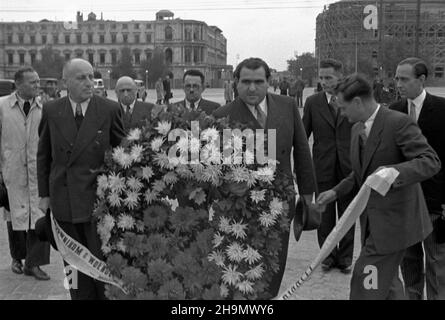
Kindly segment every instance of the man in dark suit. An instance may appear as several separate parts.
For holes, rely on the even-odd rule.
[[[378,104],[374,99],[371,85],[362,75],[350,75],[337,87],[337,102],[340,110],[353,124],[351,135],[351,158],[352,172],[335,187],[322,193],[317,200],[318,205],[323,206],[361,186],[369,175],[384,167],[391,167],[397,170],[399,174],[384,197],[372,189],[366,207],[360,218],[362,249],[354,268],[351,284],[350,299],[404,299],[404,292],[402,284],[398,276],[400,264],[407,248],[424,239],[431,233],[432,227],[420,183],[434,176],[440,169],[440,161],[437,155],[412,119],[402,113],[390,110]]]
[[[124,77],[119,78],[116,84],[115,90],[117,98],[119,103],[122,108],[124,114],[123,118],[124,122],[124,127],[127,132],[131,129],[136,127],[140,127],[145,124],[145,120],[150,120],[154,104],[150,103],[141,102],[136,99],[137,89],[136,84],[132,78],[127,76],[122,76]]]
[[[335,88],[342,75],[342,66],[341,62],[331,59],[320,61],[319,76],[323,91],[313,95],[306,100],[304,108],[303,122],[308,139],[313,134],[314,142],[312,152],[319,192],[323,192],[332,188],[348,175],[351,171],[350,158],[350,135],[352,124],[338,112],[335,102]],[[337,266],[344,274],[351,273],[355,227],[352,226],[340,243],[322,263],[323,270],[328,271]],[[326,206],[326,210],[323,214],[321,224],[317,231],[319,246],[321,247],[334,227],[338,218],[340,218],[352,199],[353,194],[349,193]]]
[[[171,110],[180,108],[184,108],[190,110],[200,110],[206,112],[206,114],[211,115],[216,109],[220,107],[218,103],[204,99],[202,98],[202,94],[205,88],[205,79],[203,74],[198,70],[190,69],[185,72],[183,78],[184,85],[185,99],[170,105],[169,108]]]
[[[277,171],[291,178],[294,171],[296,175],[299,192],[309,205],[312,201],[312,196],[316,189],[315,177],[309,148],[301,119],[293,98],[267,93],[270,74],[270,69],[264,61],[258,58],[250,58],[241,62],[235,70],[234,75],[239,95],[233,102],[220,108],[214,113],[215,117],[228,117],[231,122],[239,122],[247,125],[252,129],[276,129],[276,158],[278,162]],[[289,234],[289,229],[285,229],[281,235],[282,247],[279,253],[279,270],[273,277],[268,289],[270,295],[262,298],[275,297],[278,293],[285,268],[288,248]],[[288,216],[291,222],[295,212],[295,198],[289,202],[289,211]],[[293,158],[293,168],[291,164],[291,154]]]
[[[401,266],[404,280],[410,299],[416,300],[423,299],[423,295],[425,283],[425,268],[426,270],[426,282],[427,296],[428,300],[445,300],[445,173],[444,169],[445,157],[445,136],[443,129],[445,122],[445,99],[430,94],[425,91],[424,86],[428,74],[428,70],[425,62],[417,58],[409,58],[400,62],[396,71],[396,80],[398,89],[403,99],[392,104],[389,108],[409,114],[418,125],[429,143],[437,153],[442,163],[442,169],[438,174],[422,183],[422,188],[433,225],[433,232],[422,242],[417,243],[407,250],[406,254]],[[424,265],[424,250],[425,255],[426,269]]]
[[[105,151],[111,147],[119,145],[125,134],[123,126],[122,109],[116,102],[93,95],[93,69],[90,63],[82,59],[74,59],[67,62],[63,70],[63,77],[69,93],[66,97],[51,101],[43,106],[42,117],[39,128],[39,143],[37,157],[38,183],[39,194],[42,198],[39,207],[45,212],[50,207],[56,220],[64,231],[74,239],[88,248],[92,254],[101,259],[101,245],[92,216],[93,207],[96,199],[96,186],[97,170],[103,165]],[[78,289],[70,289],[71,299],[105,299],[103,283],[95,280],[84,274],[78,272]]]

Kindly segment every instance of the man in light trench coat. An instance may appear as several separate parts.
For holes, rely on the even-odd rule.
[[[39,203],[37,180],[37,171],[36,162],[38,142],[38,128],[41,117],[42,106],[38,98],[39,82],[39,75],[30,67],[24,67],[16,72],[15,79],[17,91],[8,96],[0,98],[0,166],[1,170],[0,181],[4,182],[8,194],[9,212],[5,211],[5,216],[7,217],[8,231],[12,260],[11,268],[13,272],[33,276],[39,280],[49,280],[50,278],[39,266],[49,264],[50,247],[48,242],[41,242],[37,237],[35,231],[35,222],[44,215],[38,207]],[[26,261],[22,265],[22,259]]]

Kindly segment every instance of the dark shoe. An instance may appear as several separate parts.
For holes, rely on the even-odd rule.
[[[33,276],[38,280],[50,280],[50,277],[42,270],[37,266],[29,268],[29,269],[25,266],[23,269],[24,274],[29,276]]]
[[[326,272],[327,272],[334,268],[335,266],[335,262],[331,259],[326,259],[322,264],[322,270]]]
[[[339,268],[341,273],[346,274],[350,274],[352,271],[352,266],[350,265],[348,266],[344,265],[338,265],[338,269]]]
[[[12,261],[11,268],[12,272],[16,273],[17,274],[23,274],[23,266],[21,261],[16,259],[13,259]]]

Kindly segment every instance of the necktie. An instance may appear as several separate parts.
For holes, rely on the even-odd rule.
[[[25,101],[24,105],[23,110],[26,116],[27,116],[30,110],[30,108],[31,106],[29,101]]]
[[[266,116],[265,114],[259,105],[256,105],[255,108],[257,116],[256,115],[257,120],[264,129],[266,126]]]
[[[416,111],[416,107],[415,105],[412,101],[410,102],[409,113],[410,117],[416,122],[417,122],[416,116],[417,118]]]
[[[193,110],[195,110],[195,103],[193,102],[190,103],[190,108]]]
[[[126,107],[126,112],[127,116],[130,116],[131,114],[131,107],[132,106],[128,105]]]
[[[338,112],[337,111],[336,96],[332,95],[329,102],[329,106],[331,107],[331,111],[334,117],[335,120],[337,117]]]
[[[79,104],[76,104],[76,111],[75,120],[78,131],[79,130],[84,117],[82,111],[81,104],[77,103]]]
[[[363,122],[359,122],[360,126],[359,133],[359,145],[360,161],[363,166],[365,148],[367,140],[366,127],[364,123]]]

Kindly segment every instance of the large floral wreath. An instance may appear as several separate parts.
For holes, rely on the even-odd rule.
[[[231,155],[224,157],[216,141],[218,136],[229,127],[227,119],[216,119],[203,113],[183,109],[170,112],[161,112],[153,121],[148,121],[143,128],[131,130],[122,145],[115,148],[107,155],[103,172],[97,178],[97,192],[98,198],[94,214],[98,224],[98,232],[102,241],[102,250],[112,274],[122,280],[128,294],[111,285],[106,285],[106,296],[111,299],[250,299],[269,298],[267,289],[272,277],[278,270],[278,253],[282,246],[280,234],[289,228],[288,203],[295,195],[292,178],[277,175],[276,162],[269,160],[264,164],[252,163],[253,153],[245,149],[245,142],[239,132],[231,133],[230,140],[223,143],[243,143],[243,150],[234,149]],[[200,153],[200,162],[188,163],[187,153],[189,149]],[[192,136],[191,120],[198,121],[201,134],[198,138]],[[187,134],[170,142],[168,138],[174,129],[180,129]],[[178,157],[171,157],[172,148],[176,148]],[[241,164],[233,164],[237,156],[242,158]]]

